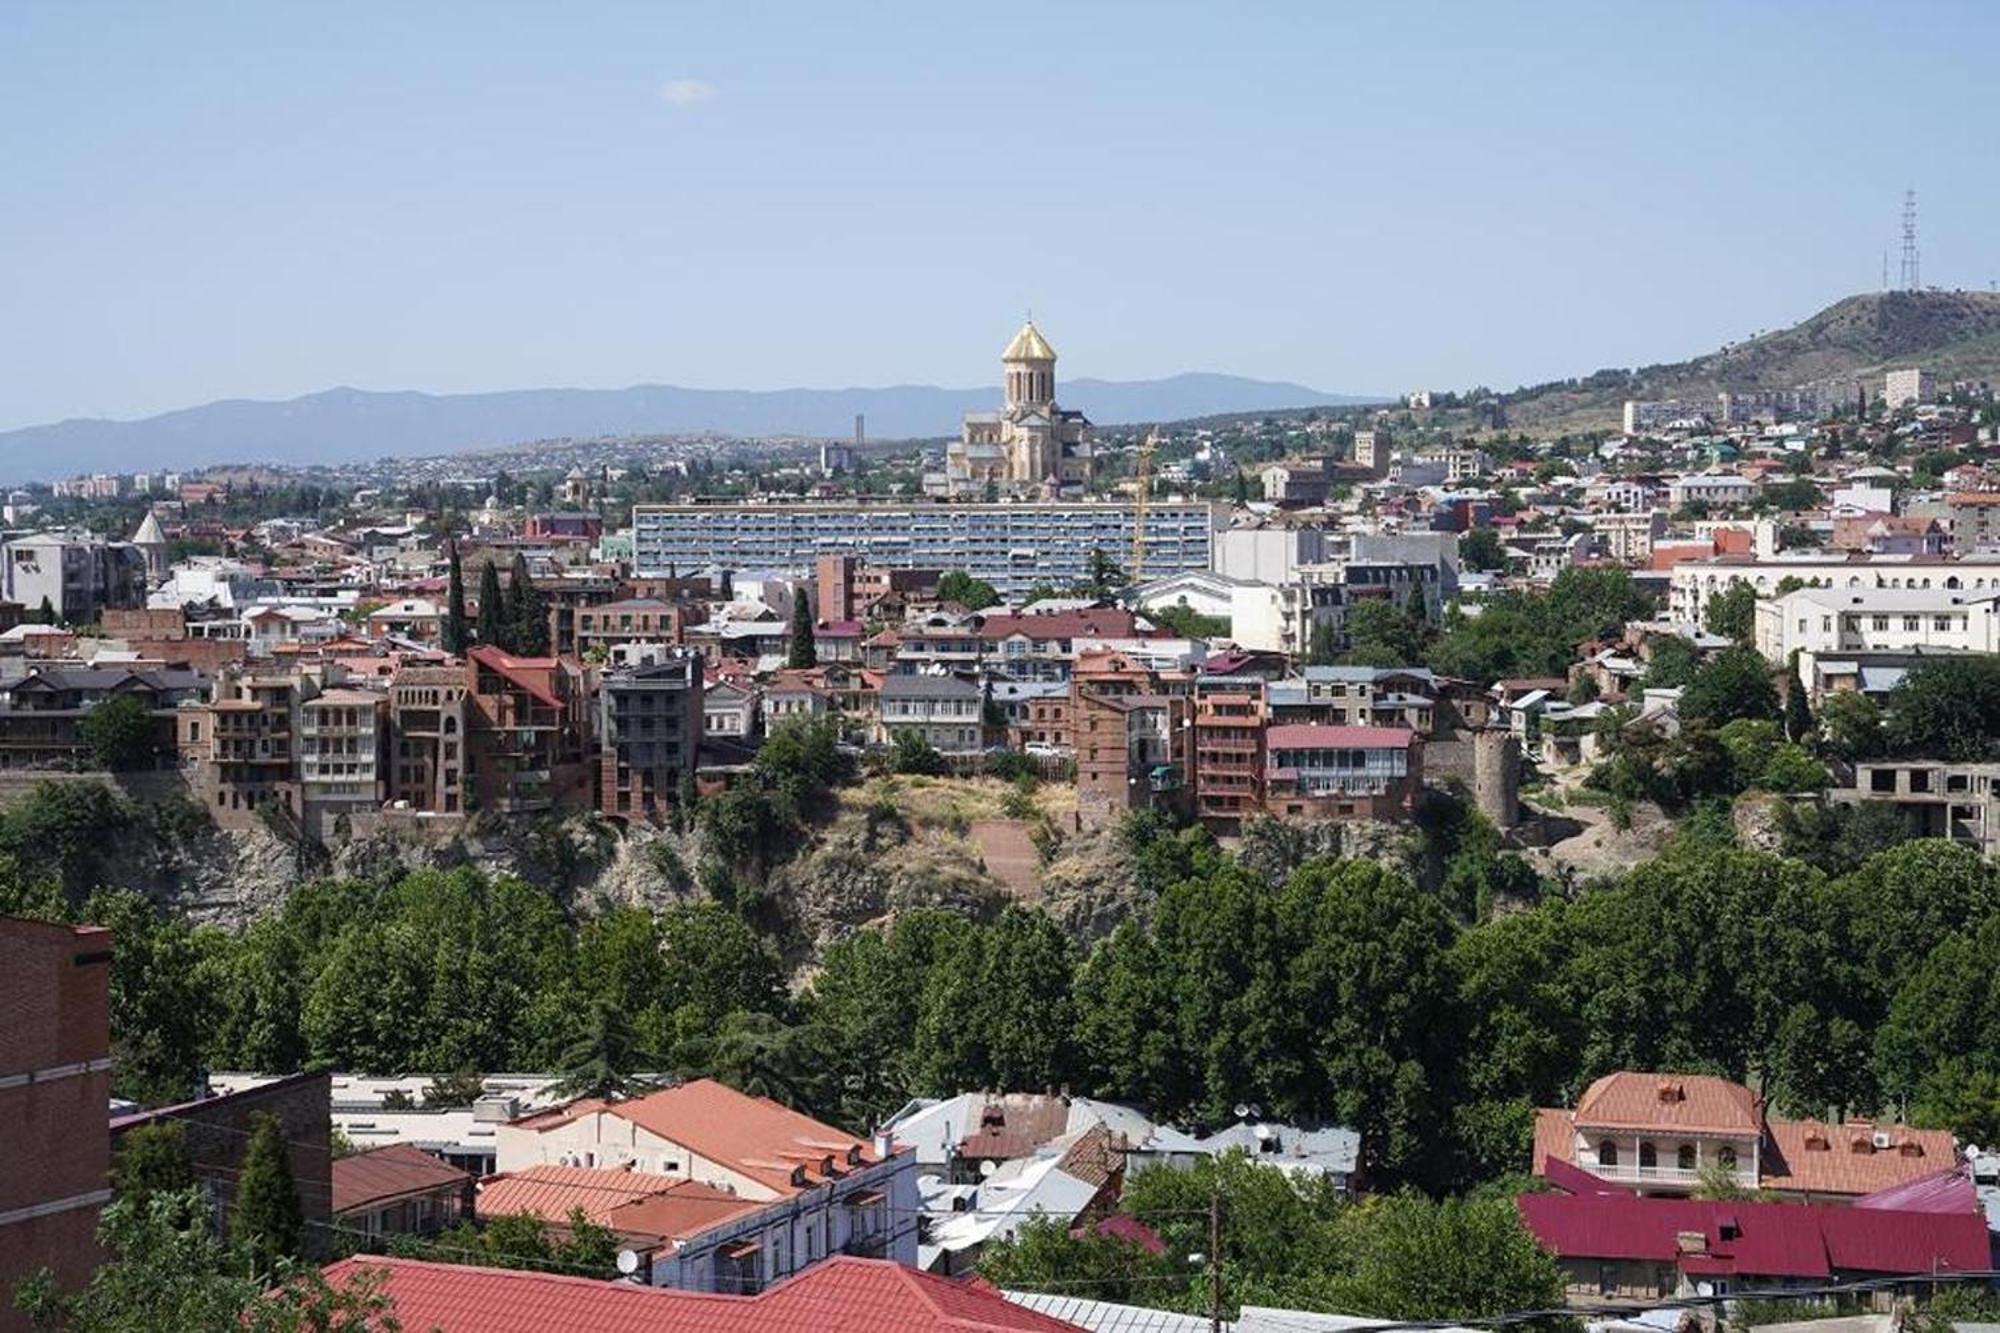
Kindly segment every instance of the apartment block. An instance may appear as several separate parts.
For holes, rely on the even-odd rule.
[[[464,667],[405,663],[397,669],[390,686],[390,714],[393,737],[386,775],[389,800],[393,805],[421,812],[457,815],[466,812],[467,675]]]
[[[897,675],[884,678],[879,695],[881,739],[892,745],[902,734],[914,734],[948,756],[977,754],[982,744],[984,691],[980,685],[953,676]]]
[[[1854,787],[1829,791],[1829,798],[1844,805],[1868,802],[1890,805],[1906,818],[1913,838],[1943,838],[1974,849],[1989,858],[2000,854],[2000,763],[1958,763],[1922,759],[1865,761],[1855,764]]]
[[[368,690],[333,688],[302,701],[299,711],[299,783],[302,821],[309,832],[323,839],[334,835],[342,817],[378,810],[383,797],[382,758],[386,745],[389,708],[386,695]]]
[[[1048,503],[875,505],[867,504],[640,505],[634,509],[634,566],[641,577],[665,574],[671,568],[709,568],[806,573],[822,554],[852,554],[878,567],[959,570],[990,583],[1005,596],[1018,597],[1037,583],[1069,584],[1087,579],[1094,552],[1127,564],[1133,547],[1135,511],[1130,503]],[[1207,502],[1156,502],[1147,507],[1143,538],[1145,573],[1154,576],[1209,567],[1216,522],[1214,508]]]
[[[700,657],[683,653],[604,675],[599,681],[597,734],[599,750],[598,809],[608,817],[654,821],[663,817],[684,779],[694,775],[703,728],[703,677]]]
[[[1194,683],[1192,700],[1194,741],[1195,814],[1217,834],[1238,833],[1244,820],[1264,810],[1266,704],[1264,679],[1253,676],[1201,676]]]
[[[1935,401],[1935,377],[1931,372],[1916,368],[1903,368],[1887,371],[1884,382],[1884,402],[1888,408],[1894,409],[1909,405],[1926,404]]]

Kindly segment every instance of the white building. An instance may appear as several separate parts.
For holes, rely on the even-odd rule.
[[[608,1220],[614,1231],[660,1234],[665,1244],[633,1259],[632,1268],[656,1285],[711,1291],[753,1292],[835,1254],[865,1254],[909,1265],[917,1262],[918,1206],[916,1155],[884,1134],[865,1140],[763,1098],[746,1095],[712,1079],[697,1079],[624,1101],[580,1100],[498,1126],[498,1166],[501,1174],[555,1167],[654,1177],[667,1186],[691,1182],[707,1204],[726,1198],[762,1208],[727,1207],[721,1219],[691,1235],[618,1211]]]
[[[1904,368],[1889,371],[1885,376],[1884,400],[1887,407],[1893,409],[1907,405],[1932,403],[1935,399],[1935,381],[1932,373],[1918,368]]]
[[[1724,507],[1744,505],[1754,502],[1760,489],[1759,484],[1739,474],[1724,472],[1704,472],[1685,475],[1676,479],[1669,487],[1669,503],[1674,510],[1682,509],[1697,501],[1712,507]]]
[[[1590,521],[1600,547],[1608,558],[1624,563],[1643,565],[1650,559],[1655,543],[1666,533],[1666,515],[1658,509],[1634,513],[1603,513],[1592,515]]]
[[[2000,590],[2000,552],[1953,557],[1904,554],[1842,554],[1802,550],[1767,556],[1721,555],[1674,564],[1669,577],[1669,619],[1699,625],[1709,598],[1738,582],[1749,583],[1763,597],[1775,595],[1777,587],[1789,577],[1809,586],[1849,590],[1869,588],[1968,591]]]
[[[1938,588],[1828,588],[1801,588],[1780,597],[1758,601],[1754,636],[1757,648],[1774,665],[1788,662],[1793,651],[1800,652],[1803,678],[1812,680],[1811,668],[1819,658],[1855,653],[1991,653],[2000,650],[2000,591],[1976,592]]]

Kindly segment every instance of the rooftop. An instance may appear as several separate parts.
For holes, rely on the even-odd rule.
[[[548,1274],[375,1257],[345,1259],[326,1268],[328,1279],[338,1288],[366,1273],[377,1273],[403,1327],[449,1333],[793,1333],[807,1329],[827,1333],[1076,1333],[1077,1325],[1012,1304],[985,1283],[952,1281],[885,1260],[833,1257],[752,1297],[712,1294]]]
[[[408,1144],[395,1144],[334,1159],[331,1170],[332,1213],[339,1214],[413,1194],[426,1193],[465,1185],[470,1179],[466,1172]]]

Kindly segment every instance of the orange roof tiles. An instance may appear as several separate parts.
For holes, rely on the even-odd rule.
[[[1654,1074],[1623,1071],[1606,1075],[1591,1084],[1579,1100],[1572,1122],[1586,1129],[1662,1129],[1694,1133],[1755,1135],[1761,1120],[1754,1097],[1744,1085],[1709,1075]]]
[[[331,1167],[332,1212],[337,1214],[409,1195],[463,1187],[470,1179],[467,1173],[409,1144],[395,1144],[335,1159]]]
[[[579,1207],[589,1222],[605,1226],[613,1209],[668,1189],[679,1183],[677,1178],[611,1169],[542,1165],[517,1172],[494,1175],[480,1182],[476,1203],[480,1216],[525,1214],[563,1222]]]
[[[955,1281],[882,1260],[835,1256],[752,1297],[701,1293],[539,1273],[371,1257],[346,1259],[326,1267],[327,1278],[338,1288],[367,1273],[377,1273],[403,1327],[449,1333],[798,1333],[1051,1333],[1077,1333],[1077,1325],[1012,1304],[986,1283]]]
[[[1761,1184],[1766,1188],[1809,1193],[1866,1194],[1956,1165],[1956,1149],[1950,1131],[1913,1129],[1902,1125],[1854,1121],[1843,1124],[1775,1119],[1768,1122]],[[1874,1146],[1877,1133],[1889,1140],[1886,1149]]]

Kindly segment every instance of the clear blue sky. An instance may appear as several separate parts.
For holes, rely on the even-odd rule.
[[[1919,189],[1926,281],[1981,288],[2000,275],[2000,180],[1992,137],[2000,4],[1141,4],[670,4],[177,4],[7,0],[0,26],[0,429],[72,415],[138,415],[227,396],[286,397],[338,384],[445,391],[657,381],[718,388],[990,382],[1000,349],[1029,305],[1063,355],[1063,374],[1127,378],[1216,369],[1364,393],[1527,381],[1697,353],[1875,286],[1906,185]]]

